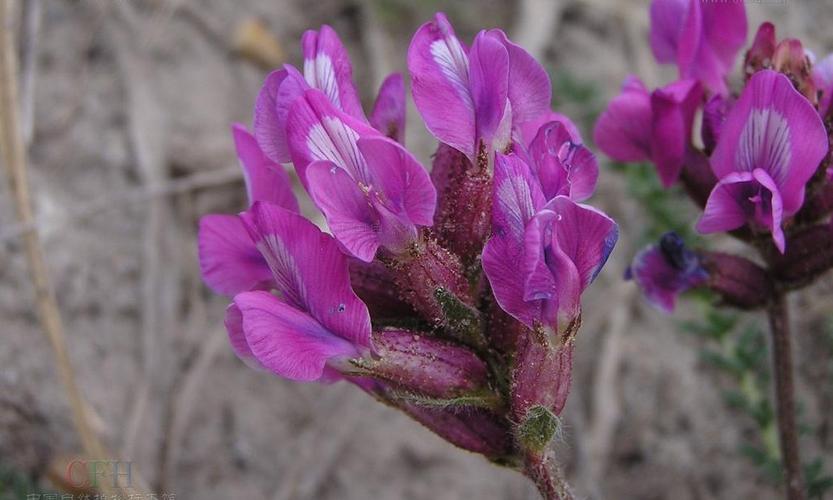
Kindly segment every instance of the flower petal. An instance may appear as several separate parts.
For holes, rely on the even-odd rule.
[[[524,248],[520,240],[513,238],[508,235],[495,235],[485,245],[482,255],[482,266],[490,285],[495,298],[501,309],[531,329],[542,316],[542,302],[537,300],[528,302],[524,299],[526,281],[519,276],[518,263],[524,261]]]
[[[702,2],[698,0],[689,0],[686,15],[683,19],[677,50],[677,62],[681,78],[692,78],[700,80],[705,86],[715,93],[726,94],[728,91],[725,78],[733,63],[737,52],[745,43],[747,27],[745,8],[743,2]]]
[[[239,293],[234,299],[234,304],[240,311],[246,342],[252,354],[260,364],[277,375],[296,381],[315,381],[322,377],[326,363],[333,358],[349,357],[359,355],[355,347],[341,337],[332,334],[308,314],[280,301],[270,293],[261,291]]]
[[[378,232],[378,215],[373,212],[367,198],[356,182],[346,171],[327,161],[315,161],[307,168],[307,176],[310,194],[316,205],[325,215],[328,226],[338,240],[350,254],[365,262],[372,262],[380,243]]]
[[[579,204],[564,196],[559,196],[550,201],[545,208],[555,213],[554,232],[559,248],[571,259],[579,273],[582,291],[592,282],[606,262],[618,239],[618,226],[612,219],[602,212],[590,206]]]
[[[267,77],[257,97],[255,104],[253,130],[260,148],[269,159],[276,163],[286,163],[290,161],[290,155],[287,143],[286,132],[286,121],[289,108],[309,87],[301,74],[293,66],[285,65],[283,69],[272,72]]]
[[[654,0],[650,6],[650,41],[652,52],[659,63],[672,63],[676,62],[679,39],[681,34],[682,22],[687,13],[689,0]]]
[[[263,154],[254,137],[245,128],[242,124],[234,124],[232,130],[238,157],[242,165],[250,205],[255,201],[267,201],[297,213],[300,210],[291,186],[291,182],[286,172],[282,166],[270,160]]]
[[[360,120],[365,120],[359,96],[352,78],[352,67],[349,56],[336,32],[329,25],[322,25],[319,31],[307,30],[302,37],[302,47],[304,55],[304,76],[309,85],[322,91],[337,108]]]
[[[404,145],[405,141],[405,133],[406,95],[402,75],[398,73],[393,73],[386,78],[381,86],[370,116],[370,124],[386,136]]]
[[[739,228],[747,222],[748,214],[744,209],[742,203],[746,196],[746,185],[752,181],[753,177],[751,172],[737,172],[729,174],[722,178],[714,188],[708,199],[703,213],[696,226],[697,231],[705,234],[719,232],[729,231]]]
[[[531,55],[520,46],[510,41],[504,32],[498,29],[488,30],[488,35],[497,39],[507,48],[509,60],[509,77],[508,98],[511,104],[513,124],[521,124],[538,118],[550,111],[552,88],[549,76],[541,64]]]
[[[549,110],[547,110],[534,119],[520,124],[518,128],[520,136],[520,141],[525,145],[529,145],[538,134],[541,128],[551,122],[558,122],[562,124],[569,134],[571,141],[576,144],[580,144],[583,142],[578,127],[565,115]]]
[[[526,224],[545,203],[545,199],[537,181],[533,176],[528,165],[517,155],[504,155],[496,152],[493,192],[492,221],[494,235],[505,235],[520,243]]]
[[[562,122],[551,122],[540,129],[535,139],[530,143],[529,152],[534,173],[540,182],[545,198],[549,200],[558,195],[565,195],[577,201],[585,200],[593,194],[599,174],[598,163],[592,152],[579,143],[575,143],[569,130]]]
[[[537,213],[527,226],[524,237],[524,255],[521,267],[524,279],[524,301],[541,303],[541,315],[537,317],[532,325],[526,325],[533,328],[537,325],[544,325],[555,331],[559,331],[559,325],[566,325],[580,313],[580,296],[583,289],[579,272],[571,258],[562,249],[557,238],[559,219],[559,214],[545,208]]]
[[[312,88],[293,104],[287,119],[287,136],[293,163],[300,178],[306,184],[305,170],[310,163],[320,160],[329,161],[344,169],[357,181],[368,183],[367,165],[356,144],[359,137],[366,136],[377,136],[382,135],[370,126],[336,109],[322,92]]]
[[[787,77],[768,69],[754,73],[737,102],[729,113],[722,128],[722,133],[711,159],[712,168],[719,179],[733,172],[750,172],[756,168],[764,169],[775,182],[783,199],[785,215],[792,215],[802,206],[804,195],[804,186],[816,171],[828,148],[826,133],[822,122],[816,111],[804,97],[795,90]]]
[[[272,270],[276,286],[284,302],[302,311],[306,311],[329,332],[345,339],[356,346],[370,348],[370,320],[367,308],[355,294],[350,285],[347,260],[332,237],[322,232],[313,224],[301,216],[274,205],[257,201],[242,217],[251,236]]]
[[[411,223],[423,226],[431,226],[436,208],[437,193],[425,168],[401,145],[385,137],[367,137],[358,139],[358,148],[367,161],[369,170],[378,190],[390,204],[395,212],[403,211]]]
[[[702,98],[702,90],[697,80],[679,80],[652,93],[651,98],[652,120],[652,157],[663,185],[668,188],[677,180],[682,170],[686,151],[691,139],[694,116]]]
[[[239,217],[232,215],[206,215],[200,219],[198,239],[199,245],[199,259],[201,274],[207,286],[217,293],[229,296],[245,291],[263,287],[272,281],[271,271],[252,240]]]
[[[782,227],[782,221],[784,213],[783,206],[783,201],[777,185],[767,172],[761,169],[756,169],[752,172],[754,179],[767,191],[762,191],[758,200],[755,200],[756,210],[756,222],[761,225],[768,228],[771,233],[776,246],[782,254],[785,252],[785,236]]]
[[[510,67],[508,51],[500,41],[482,31],[476,37],[470,51],[470,63],[469,70],[471,91],[475,112],[476,136],[490,146],[496,138],[507,107],[509,87],[509,75]]]
[[[243,316],[238,306],[233,302],[227,307],[224,322],[232,349],[239,359],[252,369],[259,370],[265,370],[265,368],[257,359],[252,352],[250,348],[243,329]]]
[[[464,153],[470,160],[474,161],[475,135],[475,114],[473,101],[469,88],[469,60],[467,52],[455,35],[452,27],[445,15],[438,12],[432,21],[421,26],[412,39],[408,52],[408,65],[412,81],[412,93],[417,108],[431,133],[440,141],[447,144]]]
[[[629,77],[623,85],[621,94],[611,101],[596,123],[593,136],[595,142],[601,151],[617,161],[628,162],[643,161],[649,159],[651,152],[651,141],[652,119],[650,97],[647,90],[640,80],[634,77]]]
[[[703,109],[703,121],[701,133],[703,143],[707,152],[713,151],[719,139],[721,130],[727,114],[735,102],[729,97],[718,94],[716,94],[709,98],[706,102]]]
[[[659,244],[651,245],[642,250],[635,256],[632,264],[628,270],[629,277],[633,278],[642,291],[649,303],[666,312],[673,312],[676,300],[680,294],[705,282],[708,277],[707,271],[703,268],[697,255],[685,248],[681,239],[674,233],[666,233],[661,239]]]

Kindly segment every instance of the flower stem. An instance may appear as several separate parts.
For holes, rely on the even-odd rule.
[[[772,352],[773,374],[775,381],[775,393],[781,454],[786,487],[786,499],[791,500],[805,500],[805,494],[802,476],[795,411],[795,394],[788,307],[784,293],[777,293],[768,309],[770,328],[772,339]]]
[[[534,481],[541,495],[544,500],[573,500],[574,496],[555,461],[551,460],[544,454],[533,454],[527,458],[525,472],[528,477]]]

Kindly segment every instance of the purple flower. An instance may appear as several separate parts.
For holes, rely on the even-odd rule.
[[[594,130],[594,140],[601,150],[615,160],[624,162],[653,161],[663,184],[667,188],[677,180],[683,167],[686,153],[691,139],[694,116],[702,100],[702,88],[696,80],[679,80],[650,93],[638,78],[631,76],[623,83],[621,94],[611,101],[596,123]]]
[[[815,76],[811,68],[813,56],[805,50],[801,41],[797,39],[789,38],[777,42],[775,26],[771,23],[765,22],[760,25],[756,35],[753,44],[747,52],[744,63],[744,70],[747,80],[757,72],[763,69],[772,69],[787,76],[799,92],[813,105],[817,105],[818,95]]]
[[[522,140],[523,145],[528,146],[538,134],[540,129],[544,126],[552,122],[556,122],[561,123],[568,133],[571,141],[576,144],[582,144],[583,142],[581,135],[578,128],[567,116],[557,112],[549,110],[532,120],[523,123],[519,125],[520,136]]]
[[[781,227],[783,219],[796,213],[803,203],[806,183],[816,171],[828,148],[827,136],[822,122],[813,106],[797,91],[785,76],[770,70],[763,70],[754,75],[727,116],[711,161],[712,168],[719,181],[710,195],[703,215],[697,225],[699,231],[705,233],[729,231],[750,223],[756,228],[770,231],[777,247],[783,254],[785,247],[785,237]]]
[[[734,99],[718,94],[714,94],[705,104],[703,110],[703,122],[701,131],[701,135],[706,152],[710,153],[714,150],[720,135],[720,131],[727,115],[728,111],[734,103]]]
[[[271,272],[249,237],[240,219],[233,215],[207,215],[201,219],[199,231],[199,258],[201,271],[207,285],[215,292],[232,297],[239,292],[262,288],[271,278]],[[232,131],[243,173],[250,205],[257,201],[269,202],[298,213],[298,204],[292,191],[289,178],[282,166],[271,161],[263,154],[253,136],[240,124],[234,124]]]
[[[416,332],[396,329],[388,329],[374,334],[374,344],[378,358],[363,364],[362,368],[368,371],[378,378],[388,381],[393,388],[415,395],[446,399],[486,392],[488,381],[488,371],[484,362],[469,349],[447,341]],[[426,376],[426,367],[431,368],[431,376]]]
[[[202,275],[210,288],[233,298],[224,318],[233,350],[246,364],[294,381],[348,381],[385,403],[405,412],[453,444],[504,463],[532,463],[536,468],[569,392],[574,345],[573,340],[580,324],[580,297],[605,262],[617,238],[617,225],[600,211],[577,203],[593,195],[599,172],[597,162],[568,118],[550,111],[550,83],[543,68],[499,30],[480,31],[470,49],[458,41],[444,16],[439,14],[415,35],[409,53],[415,100],[430,129],[440,140],[431,177],[404,145],[405,86],[400,74],[385,79],[371,113],[366,117],[353,81],[350,61],[336,34],[327,26],[303,35],[304,73],[288,65],[268,76],[255,102],[253,135],[239,124],[232,129],[249,199],[249,208],[237,216],[209,215],[200,220],[199,249]],[[280,164],[291,161],[300,182],[323,215],[330,236],[301,215],[288,176]],[[491,287],[481,284],[484,271]]]
[[[519,156],[498,154],[496,158],[493,209],[493,236],[487,243],[483,253],[483,267],[497,301],[502,309],[529,328],[537,330],[543,328],[554,335],[578,316],[581,292],[589,285],[606,261],[618,236],[617,225],[604,214],[588,206],[578,204],[566,196],[560,195],[548,201],[529,167]]]
[[[366,262],[372,261],[379,246],[395,254],[402,253],[417,237],[417,226],[428,226],[432,225],[436,201],[436,192],[426,171],[409,152],[400,145],[362,122],[336,109],[319,90],[308,90],[303,97],[295,101],[287,119],[288,141],[294,165],[314,201],[324,214],[331,230],[340,243],[354,256]]]
[[[524,123],[535,119],[550,108],[551,88],[549,77],[541,65],[519,46],[511,42],[501,30],[482,30],[468,49],[458,40],[450,23],[444,14],[438,13],[432,21],[423,25],[413,37],[408,53],[408,65],[412,78],[414,101],[430,132],[440,141],[462,152],[473,163],[489,159],[488,152],[505,150],[512,141],[513,129]]]
[[[297,214],[266,202],[257,202],[241,216],[251,239],[267,263],[273,278],[271,285],[277,295],[264,290],[238,293],[227,311],[226,323],[233,348],[240,357],[253,362],[280,376],[294,380],[310,381],[335,377],[338,371],[347,367],[346,360],[365,355],[371,351],[370,320],[367,308],[350,287],[347,259],[340,251],[334,239]]]
[[[258,143],[268,158],[277,163],[288,163],[291,159],[287,141],[286,122],[291,107],[295,101],[311,88],[320,90],[335,108],[363,123],[368,121],[361,107],[360,98],[352,78],[352,66],[347,52],[335,31],[324,24],[318,32],[309,29],[302,37],[302,46],[304,58],[303,75],[294,67],[288,64],[268,75],[257,98],[254,113],[254,130]],[[394,139],[399,140],[404,132],[404,89],[399,74],[389,76],[380,90],[371,118],[372,125],[388,135],[395,132]]]
[[[533,174],[537,179],[547,200],[562,195],[577,201],[584,201],[592,195],[595,189],[599,172],[598,163],[595,156],[588,148],[584,147],[565,122],[553,121],[542,126],[528,147],[529,162]]]
[[[626,272],[626,278],[634,280],[640,288],[647,299],[651,304],[666,312],[673,312],[678,295],[703,284],[708,279],[708,274],[702,265],[698,256],[686,248],[683,241],[676,233],[671,232],[663,235],[658,244],[650,245],[639,252],[634,258],[633,262]]]
[[[301,42],[304,58],[303,71],[305,80],[313,88],[320,89],[337,108],[354,117],[361,119],[365,117],[358,94],[352,79],[352,67],[348,54],[336,32],[329,26],[323,25],[319,31],[308,30],[303,34]]]
[[[726,77],[733,64],[738,51],[746,41],[747,23],[744,2],[739,0],[713,2],[698,0],[653,0],[650,10],[651,22],[650,42],[655,57],[661,63],[674,63],[678,66],[680,79],[690,78],[698,80],[713,93],[727,94]]]
[[[401,73],[393,73],[384,80],[378,93],[370,118],[371,125],[388,137],[403,145],[405,141],[405,119],[406,99],[404,83]]]

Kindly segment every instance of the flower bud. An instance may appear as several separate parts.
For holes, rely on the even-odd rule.
[[[576,318],[565,330],[563,341],[558,343],[553,342],[543,331],[530,331],[519,339],[518,351],[516,355],[512,377],[511,395],[514,420],[522,427],[518,429],[519,433],[525,425],[539,426],[527,422],[531,419],[541,419],[540,410],[532,410],[537,407],[544,408],[554,415],[559,415],[563,409],[570,389],[572,363],[574,344],[574,336],[580,325],[580,318]]]
[[[511,436],[506,421],[487,410],[480,408],[442,408],[419,406],[415,404],[403,404],[398,406],[413,418],[449,442],[463,449],[486,456],[490,460],[501,463],[510,462],[513,450]]]
[[[773,253],[771,260],[772,273],[779,282],[793,288],[805,285],[811,282],[833,267],[833,224],[829,223],[812,226],[789,236],[789,245],[784,255]]]
[[[667,312],[672,312],[675,306],[677,297],[681,294],[704,283],[708,276],[697,254],[686,248],[684,241],[675,232],[669,232],[662,236],[659,243],[648,246],[639,252],[634,258],[633,262],[626,272],[625,279],[633,279],[640,288],[648,301],[653,305]]]
[[[765,269],[744,257],[717,252],[699,252],[701,263],[707,271],[708,275],[705,285],[708,289],[717,294],[723,304],[743,309],[752,309],[766,306],[773,296],[773,285]]]
[[[795,215],[795,221],[800,224],[816,222],[825,218],[833,212],[833,183],[830,179],[829,172],[825,172],[825,176],[822,184],[812,191],[808,191],[808,196],[800,211]]]
[[[685,163],[681,175],[681,181],[689,197],[700,207],[704,207],[712,190],[717,182],[717,179],[714,174],[709,163],[708,158],[701,153],[689,149],[686,155]]]
[[[488,371],[484,362],[468,349],[452,343],[411,331],[390,329],[373,333],[373,339],[378,357],[369,361],[361,360],[356,362],[362,371],[366,371],[370,376],[388,382],[393,389],[406,392],[418,398],[423,397],[440,400],[445,404],[453,404],[453,399],[468,396],[488,399]]]

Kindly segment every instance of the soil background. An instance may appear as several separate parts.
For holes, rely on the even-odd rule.
[[[222,322],[226,299],[211,294],[200,281],[196,255],[196,225],[201,214],[238,212],[245,197],[228,127],[234,121],[250,123],[253,100],[268,70],[233,49],[236,29],[256,17],[278,41],[288,63],[300,64],[299,39],[304,30],[327,22],[338,31],[351,53],[356,80],[367,105],[387,72],[403,71],[410,35],[438,9],[447,12],[465,41],[483,27],[501,27],[542,60],[555,79],[593,88],[583,100],[556,93],[556,108],[586,126],[630,72],[640,75],[652,87],[674,79],[674,69],[656,66],[648,47],[648,1],[509,0],[367,0],[43,0],[35,54],[30,173],[39,230],[66,325],[71,357],[100,435],[119,458],[132,461],[134,474],[152,491],[175,494],[179,499],[444,499],[535,499],[537,494],[522,476],[452,447],[403,416],[344,384],[326,386],[293,384],[247,368],[229,350]],[[780,495],[738,448],[756,438],[754,422],[725,403],[723,393],[733,382],[701,360],[702,339],[680,332],[681,319],[698,317],[702,310],[685,301],[675,317],[664,316],[648,306],[622,277],[648,218],[632,194],[623,175],[603,162],[600,187],[592,202],[621,222],[621,239],[606,269],[584,298],[585,323],[578,339],[575,377],[557,453],[580,497],[598,499],[775,499]],[[0,197],[0,462],[45,484],[45,471],[80,448],[47,340],[37,326],[32,293],[10,197],[4,183]],[[808,456],[824,456],[833,467],[833,349],[824,341],[833,303],[829,276],[793,298],[801,417],[813,425],[802,441]],[[799,37],[820,57],[833,49],[833,4],[823,1],[748,2],[750,40],[761,20],[773,19],[781,36]],[[434,146],[410,103],[407,144],[427,165]],[[715,244],[731,249],[734,243],[714,238]]]

